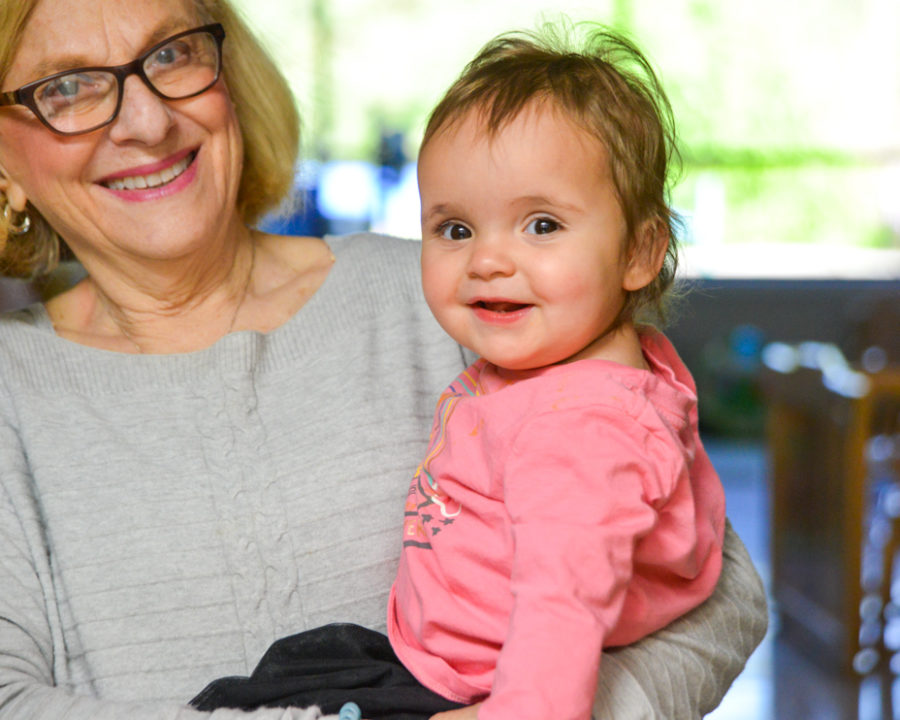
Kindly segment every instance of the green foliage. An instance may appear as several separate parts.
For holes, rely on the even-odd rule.
[[[629,32],[656,65],[674,106],[685,161],[683,182],[675,191],[676,205],[690,213],[705,212],[697,203],[696,188],[715,176],[725,202],[721,242],[791,242],[900,248],[897,189],[885,201],[884,182],[900,168],[900,4],[895,0],[798,0],[786,3],[781,0],[610,0],[589,2],[536,0],[330,0],[236,0],[267,38],[294,86],[310,133],[305,146],[313,153],[331,157],[372,158],[382,127],[404,132],[415,149],[425,117],[435,101],[482,44],[501,31],[532,27],[563,12],[572,19],[605,22]]]

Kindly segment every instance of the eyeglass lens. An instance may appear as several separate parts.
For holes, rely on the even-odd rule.
[[[78,132],[97,127],[111,120],[116,113],[120,84],[115,74],[102,70],[82,70],[54,78],[36,88],[34,94],[35,104],[46,121],[56,129],[63,132]],[[216,38],[208,32],[201,31],[179,37],[155,49],[143,60],[142,68],[146,79],[159,94],[169,99],[178,99],[197,94],[212,86],[217,78],[219,67],[219,52]]]

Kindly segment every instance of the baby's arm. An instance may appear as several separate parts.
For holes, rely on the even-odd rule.
[[[655,633],[629,646],[613,649],[603,654],[593,715],[596,719],[633,720],[660,720],[673,718],[698,719],[718,706],[728,689],[766,633],[768,620],[765,592],[761,581],[741,540],[728,523],[726,527],[722,573],[713,595],[702,605]]]
[[[611,637],[625,642],[660,626],[676,614],[708,597],[718,575],[718,541],[713,546],[695,545],[693,532],[673,532],[674,527],[691,529],[699,510],[692,501],[682,454],[664,432],[652,432],[617,407],[594,405],[586,408],[559,409],[530,418],[518,430],[515,440],[502,456],[504,503],[511,519],[514,553],[511,580],[513,603],[507,634],[497,663],[491,695],[483,702],[480,719],[564,717],[585,720],[590,717],[602,647]],[[677,571],[683,576],[701,575],[703,582],[677,583],[678,591],[658,581],[642,584],[629,601],[627,625],[619,627],[620,616],[632,581],[636,545],[657,526],[661,507],[666,512],[666,544],[658,550],[670,558],[656,573]],[[678,488],[679,502],[670,501]]]
[[[593,717],[599,720],[661,720],[700,718],[716,708],[766,633],[768,620],[764,588],[743,544],[729,524],[726,529],[722,575],[714,593],[706,603],[653,634],[631,645],[604,652],[600,668]],[[432,720],[476,720],[480,703],[464,708],[435,715]]]

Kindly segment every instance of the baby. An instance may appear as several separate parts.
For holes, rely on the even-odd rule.
[[[687,370],[663,334],[634,322],[639,309],[656,309],[673,278],[676,250],[666,192],[667,164],[672,150],[669,105],[646,59],[626,41],[599,30],[582,53],[561,52],[538,38],[518,35],[498,38],[479,54],[432,112],[417,164],[422,210],[422,282],[427,303],[446,333],[481,357],[451,384],[438,403],[428,454],[413,480],[406,509],[404,548],[389,607],[389,638],[400,660],[426,687],[461,703],[484,700],[478,718],[589,718],[602,647],[632,643],[701,603],[712,593],[720,571],[725,512],[723,490],[698,437],[695,386]]]
[[[254,674],[261,683],[287,682],[279,704],[330,703],[321,686],[333,683],[320,673],[305,685],[296,679],[325,655],[358,685],[339,687],[337,698],[357,701],[365,717],[413,717],[478,702],[478,720],[590,718],[602,648],[634,642],[703,602],[712,593],[720,572],[724,524],[724,492],[698,437],[695,385],[689,373],[664,335],[635,321],[638,312],[660,311],[675,270],[674,214],[666,202],[667,171],[674,144],[670,107],[652,69],[638,50],[621,38],[597,28],[581,52],[569,52],[542,35],[505,35],[485,46],[437,106],[426,128],[418,166],[422,211],[422,282],[427,303],[446,332],[480,357],[449,386],[438,402],[428,452],[409,488],[401,563],[389,601],[388,634],[393,651],[410,673],[411,691],[388,684],[380,700],[359,687],[359,676],[383,677],[369,668],[397,664],[384,638],[356,626],[330,626],[279,641]],[[414,696],[412,704],[393,716],[383,708]],[[423,704],[416,687],[439,702]]]

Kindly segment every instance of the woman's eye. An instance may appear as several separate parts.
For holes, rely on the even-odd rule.
[[[471,231],[464,225],[457,223],[446,223],[439,228],[440,233],[443,238],[451,240],[461,240],[470,238],[472,235]]]
[[[35,94],[36,99],[45,111],[72,106],[78,103],[95,101],[104,96],[110,89],[111,81],[101,74],[80,73],[63,76],[50,81],[38,89]]]
[[[83,86],[90,86],[90,82],[85,82],[85,78],[77,75],[71,75],[58,78],[50,82],[42,88],[42,96],[49,98],[56,97],[69,100],[77,97]]]
[[[152,64],[161,67],[167,67],[177,63],[183,62],[190,56],[190,49],[185,43],[177,42],[172,42],[156,51],[150,59]]]
[[[57,82],[53,88],[53,92],[57,93],[65,97],[71,98],[77,95],[80,87],[80,82],[75,78],[65,78]]]
[[[531,221],[526,228],[526,232],[532,234],[540,235],[552,233],[560,229],[560,224],[553,219],[541,217]]]

